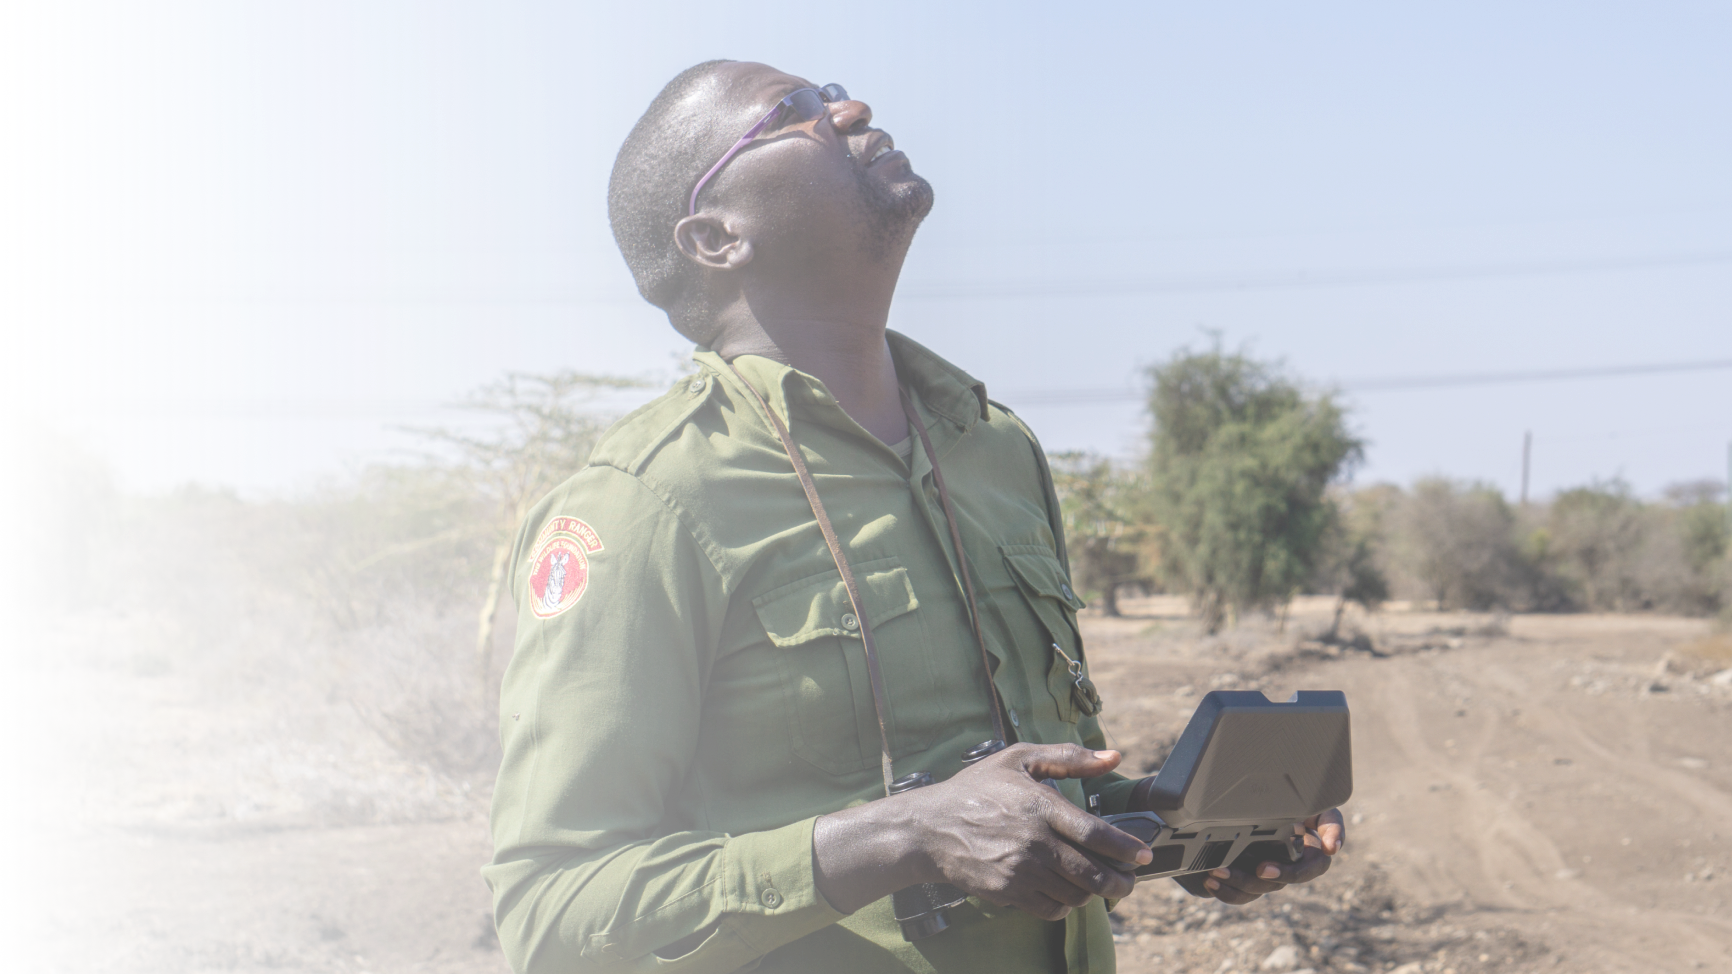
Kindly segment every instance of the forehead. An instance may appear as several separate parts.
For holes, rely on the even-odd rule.
[[[747,115],[764,113],[778,100],[797,89],[814,86],[804,78],[781,71],[769,65],[753,62],[735,62],[719,66],[715,76],[718,84],[714,96],[718,113]]]

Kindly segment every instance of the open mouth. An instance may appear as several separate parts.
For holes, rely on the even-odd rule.
[[[891,153],[895,151],[894,139],[886,134],[883,139],[871,152],[866,161],[866,165],[870,166]]]

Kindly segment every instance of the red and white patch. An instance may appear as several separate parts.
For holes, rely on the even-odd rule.
[[[587,555],[604,549],[598,534],[582,520],[569,517],[555,517],[544,527],[534,546],[528,587],[530,607],[537,618],[547,619],[564,612],[577,603],[587,589],[589,570]]]

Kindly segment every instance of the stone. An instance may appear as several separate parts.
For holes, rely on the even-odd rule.
[[[1290,973],[1297,969],[1300,961],[1300,951],[1297,946],[1290,944],[1279,946],[1269,953],[1263,960],[1260,967],[1261,971],[1268,973]]]

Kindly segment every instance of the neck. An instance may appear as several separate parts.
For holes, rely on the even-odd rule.
[[[745,354],[761,355],[819,378],[847,414],[880,441],[890,445],[908,437],[907,422],[901,408],[897,377],[885,333],[895,274],[886,280],[866,281],[853,277],[849,294],[801,294],[767,284],[744,288],[715,313],[712,347],[726,361]]]

